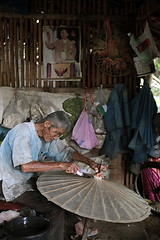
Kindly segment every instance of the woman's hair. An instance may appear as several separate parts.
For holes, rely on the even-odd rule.
[[[63,111],[56,111],[48,115],[44,118],[41,120],[37,122],[40,123],[44,123],[46,121],[50,121],[51,123],[51,127],[60,128],[66,130],[69,128],[71,123],[70,122],[69,115]]]

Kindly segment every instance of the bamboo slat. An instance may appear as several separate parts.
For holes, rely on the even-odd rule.
[[[55,13],[56,12],[55,8],[54,1],[50,1],[49,4],[50,13]]]
[[[66,8],[65,12],[68,14],[71,14],[72,10],[72,5],[71,3],[70,5],[68,0],[66,2]],[[62,85],[66,87],[74,86],[74,82],[68,82],[70,81],[66,82],[64,82],[66,83]],[[70,26],[74,25],[73,21],[72,21],[68,19],[66,21],[66,26]]]
[[[106,86],[106,77],[107,77],[105,73],[102,73],[102,80],[101,84],[102,86]]]
[[[81,85],[85,88],[87,86],[86,77],[86,67],[87,63],[86,52],[86,45],[87,47],[86,43],[85,38],[84,36],[86,35],[86,31],[87,29],[85,24],[83,24],[82,27],[82,43],[83,47],[82,52],[83,50],[82,54],[83,58],[82,65],[83,82],[82,84],[84,85]]]
[[[49,89],[50,89],[54,86],[53,83],[54,85],[53,81],[49,81],[48,84]],[[54,26],[54,22],[53,24],[54,21],[51,19],[49,22],[49,26]]]
[[[77,11],[78,17],[81,13],[82,6],[81,5],[82,1],[80,0],[78,0],[77,3]]]
[[[3,73],[2,72],[3,68],[2,67],[2,63],[3,59],[2,61],[3,57],[3,53],[2,55],[3,51],[2,50],[3,46],[3,42],[2,35],[1,33],[0,36],[0,56],[1,54],[0,63],[0,73]],[[2,33],[2,22],[3,24],[2,18],[0,18],[0,32]],[[0,75],[0,86],[3,86],[2,78],[2,74],[1,74]]]
[[[61,10],[62,12],[60,13],[64,14],[65,12],[66,7],[67,9],[66,2],[65,0],[62,0],[61,5]],[[67,18],[63,18],[65,19],[61,20],[60,25],[64,25],[64,26],[68,24],[66,24],[67,22]],[[60,87],[65,87],[66,84],[65,81],[59,81],[59,83],[57,82],[58,83]]]
[[[90,24],[88,24],[87,27],[86,42],[86,50],[87,48],[86,54],[86,58],[87,72],[86,70],[87,74],[87,78],[86,85],[87,83],[86,87],[87,85],[90,89],[92,87],[91,84],[91,78],[92,80],[91,75],[91,62],[90,47]]]
[[[10,41],[10,63],[11,79],[11,85],[12,87],[16,87],[15,84],[15,69],[14,54],[14,22],[11,18],[10,20],[10,37],[9,35]]]
[[[9,48],[10,50],[9,43],[9,38],[8,40],[9,32],[9,27],[7,21],[7,19],[5,19],[4,24],[5,32],[4,30],[5,38],[5,63],[6,67],[5,65],[6,69],[6,86],[8,86],[10,81],[10,76],[11,72],[10,71],[9,56]]]
[[[18,58],[21,69],[21,75],[20,86],[24,86],[24,73],[25,75],[24,70],[24,65],[23,54],[24,44],[23,46],[24,42],[24,20],[22,16],[20,19],[20,43],[19,45],[20,49],[19,60]]]
[[[37,58],[38,62],[38,74],[37,72],[38,76],[38,80],[37,78],[38,82],[38,88],[42,87],[41,86],[41,78],[42,66],[41,68],[42,62],[42,44],[43,46],[42,41],[42,22],[40,19],[38,26],[38,43],[37,48],[38,46],[38,60]]]
[[[46,13],[49,11],[47,10],[51,11],[49,10],[48,5],[48,1],[38,1],[39,4],[41,4],[40,11],[40,12],[44,12]]]
[[[25,68],[26,72],[25,81],[25,85],[23,86],[28,87],[29,85],[29,79],[30,73],[29,58],[29,48],[30,50],[29,45],[29,40],[28,42],[29,34],[29,20],[27,19],[25,19],[25,56],[26,70]]]
[[[43,86],[46,90],[48,87],[48,81],[43,81]],[[44,22],[43,26],[48,26],[48,22],[45,18],[44,20]]]
[[[2,79],[4,86],[7,86],[7,76],[6,61],[5,47],[6,41],[5,31],[6,29],[6,21],[4,21],[2,27]]]
[[[29,85],[30,87],[34,87],[33,83],[34,84],[33,80],[34,72],[34,33],[33,28],[34,20],[32,19],[30,19],[30,39],[29,37],[30,43],[30,57],[29,55],[30,59],[30,63],[29,61],[30,67],[30,74]]]
[[[19,36],[19,31],[17,29],[18,25],[17,24],[17,18],[15,18],[14,21],[14,54],[15,70],[15,83],[16,87],[19,87],[20,86],[19,75],[19,66],[18,62],[19,56],[18,57],[19,45],[19,38],[18,34]]]
[[[34,19],[33,30],[34,30],[33,43],[33,79],[34,77],[33,81],[33,85],[36,89],[37,85],[37,67],[36,69],[37,63],[37,19]]]
[[[119,82],[125,82],[131,88],[135,88],[132,75],[125,78],[123,77],[111,77],[106,75],[97,68],[90,53],[91,52],[96,35],[104,28],[104,23],[107,18],[114,18],[114,21],[118,21],[125,22],[126,26],[134,26],[132,18],[130,18],[126,21],[127,13],[134,12],[133,9],[137,7],[134,1],[126,2],[122,8],[116,9],[110,8],[111,4],[104,0],[99,1],[95,0],[87,0],[89,1],[81,0],[73,1],[69,0],[49,1],[45,0],[43,1],[33,0],[30,4],[28,11],[29,14],[23,15],[16,13],[5,14],[0,12],[0,16],[3,16],[0,22],[3,36],[1,36],[5,41],[5,47],[1,41],[1,54],[2,58],[0,66],[1,68],[0,85],[10,85],[14,87],[20,86],[35,87],[47,87],[54,87],[58,88],[63,87],[72,87],[81,86],[96,87],[101,85],[106,86],[112,86]],[[41,81],[42,77],[43,52],[42,35],[42,30],[44,25],[51,25],[56,27],[62,25],[71,26],[80,26],[82,33],[81,39],[82,45],[82,73],[83,77],[82,82],[72,81]],[[138,20],[142,14],[144,14],[146,7],[139,9],[137,17]],[[142,17],[141,20],[137,21],[137,32],[139,31],[142,21]],[[37,24],[35,19],[39,20],[39,24]],[[9,37],[7,40],[7,33]]]
[[[96,81],[96,85],[99,86],[101,85],[101,74],[102,74],[99,69],[97,65],[95,63],[96,69],[96,77],[97,75]],[[99,34],[100,34],[103,28],[101,26],[101,22],[97,22],[97,38],[95,40],[98,38],[99,38]]]

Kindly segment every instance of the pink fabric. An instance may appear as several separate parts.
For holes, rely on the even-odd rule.
[[[155,160],[155,158],[151,158],[150,161],[154,162],[152,161],[156,162],[160,162],[160,158],[156,158]],[[160,177],[160,169],[155,169],[154,167],[154,169],[159,175]]]
[[[73,129],[72,134],[72,139],[74,139],[81,148],[90,149],[98,145],[99,143],[99,142],[96,136],[91,120],[89,118],[87,111],[84,109],[80,115]]]
[[[144,189],[145,195],[147,195],[148,199],[152,200],[150,201],[156,202],[160,201],[160,192],[156,193],[155,194],[155,189],[159,187],[160,187],[160,175],[154,170],[156,169],[151,168],[147,168],[142,171],[142,182]]]

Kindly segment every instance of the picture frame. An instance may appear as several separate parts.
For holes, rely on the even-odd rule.
[[[43,58],[44,74],[44,78],[48,79],[49,80],[68,80],[72,79],[73,80],[77,80],[82,78],[81,65],[81,40],[80,27],[76,27],[60,26],[56,27],[50,26],[44,26],[43,29]]]

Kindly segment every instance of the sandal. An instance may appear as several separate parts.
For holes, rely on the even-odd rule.
[[[97,229],[93,228],[94,229],[88,229],[87,234],[87,238],[88,240],[91,239],[95,239],[100,236],[100,235]],[[82,238],[82,234],[81,236],[79,235],[74,235],[76,236],[71,236],[71,239],[74,240],[81,240]]]
[[[92,229],[88,229],[87,234],[87,239],[93,239],[97,238],[100,234],[99,235],[98,229],[94,228]]]

